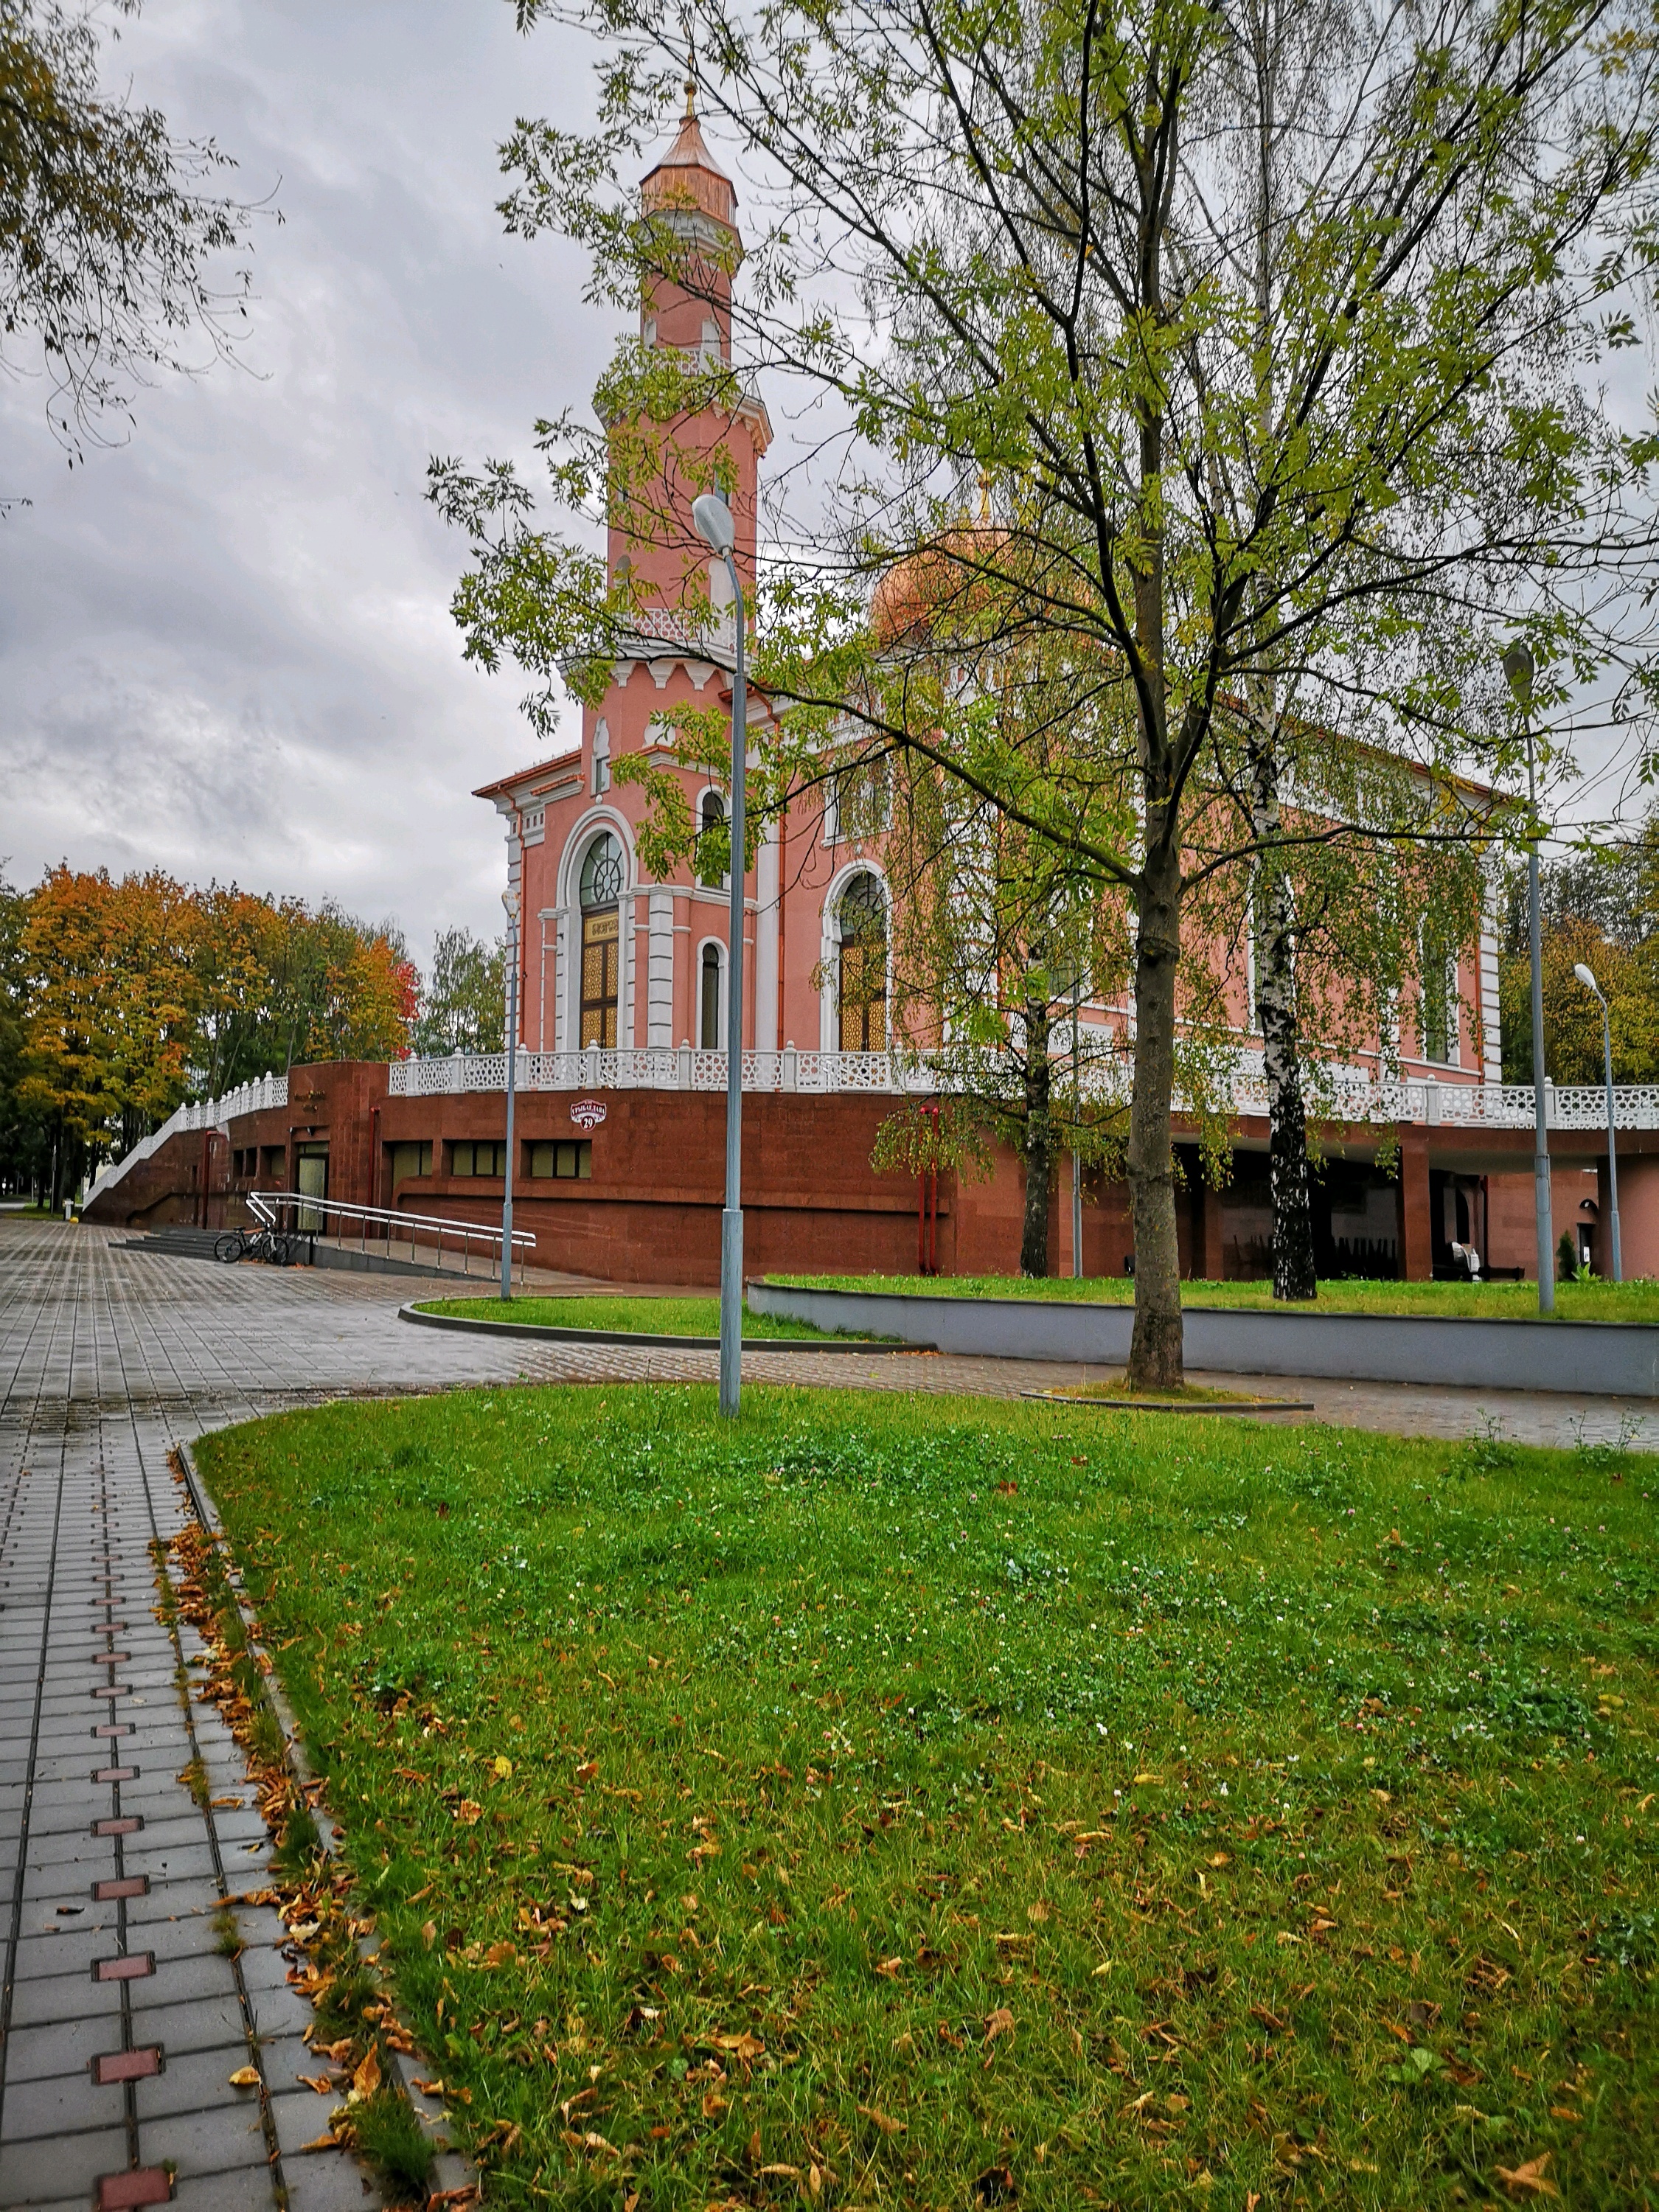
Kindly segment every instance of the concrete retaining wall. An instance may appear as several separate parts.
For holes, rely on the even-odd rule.
[[[1293,1313],[1194,1307],[1185,1312],[1185,1360],[1192,1370],[1649,1397],[1659,1396],[1659,1328],[1646,1325],[1427,1316]],[[763,1281],[750,1282],[745,1294],[751,1310],[797,1317],[826,1329],[848,1329],[933,1345],[941,1352],[1120,1366],[1127,1360],[1133,1322],[1131,1306],[1080,1301],[999,1299],[816,1290]]]

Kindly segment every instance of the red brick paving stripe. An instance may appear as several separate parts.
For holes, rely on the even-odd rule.
[[[101,1819],[93,1824],[92,1833],[94,1838],[121,1836],[136,1833],[143,1827],[143,1815],[127,1815]]]
[[[91,1698],[116,1701],[132,1694],[129,1686],[112,1684],[108,1686],[99,1686],[92,1687],[88,1692]]]
[[[156,2076],[162,2071],[162,2050],[159,2045],[96,2055],[90,2062],[93,2078],[100,2087]]]
[[[89,1655],[88,1663],[112,1667],[118,1663],[125,1663],[131,1661],[131,1656],[130,1652],[112,1650],[106,1652],[95,1652]]]
[[[148,1875],[137,1875],[100,1881],[94,1885],[93,1893],[95,1901],[112,1901],[148,1894]]]
[[[116,1784],[131,1781],[138,1778],[140,1771],[137,1765],[107,1765],[94,1770],[89,1779],[94,1784]]]
[[[113,1739],[134,1733],[134,1723],[105,1722],[94,1725],[92,1733],[95,1739]]]
[[[94,1966],[94,1978],[100,1983],[120,1982],[152,1976],[155,1972],[154,1953],[145,1953],[123,1955],[98,1960]]]
[[[100,2177],[98,2185],[98,2212],[131,2212],[131,2209],[169,2203],[173,2195],[172,2181],[164,2169],[151,2166]]]

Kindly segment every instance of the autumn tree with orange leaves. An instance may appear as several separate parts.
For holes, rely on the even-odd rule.
[[[314,911],[298,900],[260,898],[232,886],[193,890],[157,870],[119,879],[60,866],[25,894],[0,881],[0,1182],[38,1188],[53,1207],[103,1156],[122,1154],[189,1097],[210,1097],[300,1060],[398,1058],[407,1054],[421,981],[394,927],[363,923],[329,902]]]

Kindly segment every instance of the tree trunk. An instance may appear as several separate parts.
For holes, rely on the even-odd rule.
[[[1027,1006],[1024,1088],[1025,1108],[1025,1198],[1020,1267],[1023,1277],[1045,1278],[1048,1273],[1048,1229],[1053,1176],[1054,1139],[1050,1109],[1051,1066],[1048,1051],[1049,1015],[1046,1005]]]
[[[1127,1162],[1135,1255],[1135,1313],[1128,1372],[1131,1388],[1156,1389],[1179,1387],[1183,1372],[1179,1259],[1170,1131],[1176,1020],[1176,988],[1180,943],[1180,858],[1149,809],[1147,854],[1142,878],[1135,963],[1136,1025]]]
[[[1269,738],[1252,747],[1253,828],[1261,849],[1256,890],[1257,1012],[1261,1028],[1269,1115],[1273,1297],[1277,1300],[1312,1300],[1318,1293],[1313,1242],[1304,1103],[1300,1079],[1298,1018],[1296,1000],[1294,915],[1291,886],[1273,848],[1280,824],[1277,760]]]

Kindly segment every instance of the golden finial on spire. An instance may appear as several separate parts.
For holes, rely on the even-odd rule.
[[[981,526],[988,524],[990,518],[990,495],[991,477],[988,468],[981,468],[978,480],[981,496],[980,522]]]
[[[684,83],[686,100],[685,117],[689,119],[695,119],[695,101],[696,85],[695,76],[688,75]]]

